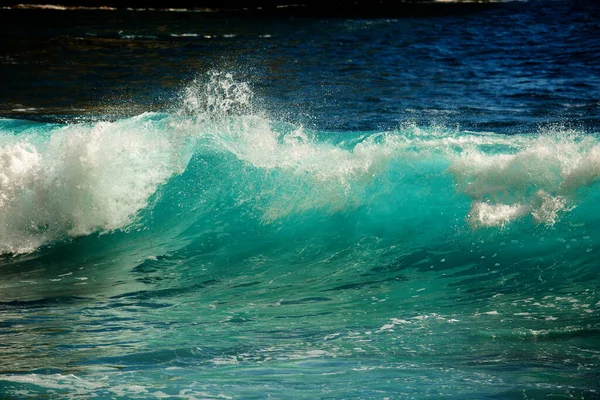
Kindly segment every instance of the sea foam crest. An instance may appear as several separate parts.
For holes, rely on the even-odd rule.
[[[197,139],[216,137],[215,124],[233,116],[250,114],[252,104],[252,92],[246,83],[237,81],[229,74],[210,72],[206,77],[196,80],[185,89],[179,111],[171,114],[144,113],[138,116],[113,122],[79,123],[67,125],[49,124],[33,125],[28,121],[0,120],[0,254],[30,252],[47,243],[67,238],[128,228],[137,221],[141,211],[147,208],[152,197],[172,176],[183,172],[193,154]]]
[[[484,140],[478,143],[464,144],[459,151],[448,155],[451,162],[448,170],[455,178],[459,189],[472,199],[469,220],[472,226],[501,226],[513,220],[528,215],[539,223],[550,225],[555,223],[561,213],[572,209],[578,202],[577,195],[580,190],[591,186],[600,180],[600,145],[594,135],[585,135],[577,132],[557,131],[531,135],[513,136],[487,135]]]
[[[438,168],[440,174],[450,174],[456,182],[457,189],[471,199],[471,208],[467,219],[472,227],[500,226],[529,215],[535,222],[550,225],[554,224],[563,212],[571,210],[578,202],[577,193],[581,188],[593,185],[600,177],[600,144],[595,136],[561,129],[534,134],[506,135],[454,131],[441,127],[420,128],[409,123],[396,131],[363,133],[347,132],[349,137],[363,136],[351,146],[328,143],[326,134],[307,131],[301,126],[282,128],[271,120],[252,109],[252,94],[248,85],[234,81],[232,75],[213,73],[202,85],[197,82],[185,92],[184,110],[202,121],[200,130],[220,151],[224,150],[258,169],[282,171],[279,184],[270,190],[278,193],[264,212],[264,220],[271,221],[287,215],[312,209],[326,209],[334,212],[369,203],[366,192],[376,195],[402,194],[402,181],[397,179],[399,175]],[[405,169],[392,180],[388,177],[391,168]],[[423,180],[424,188],[432,183]]]
[[[183,160],[175,153],[171,138],[163,133],[163,126],[156,126],[149,113],[117,122],[101,122],[93,124],[79,124],[55,128],[47,132],[33,132],[20,136],[0,134],[0,253],[20,253],[34,250],[42,244],[69,236],[85,235],[97,231],[109,231],[126,227],[135,221],[136,214],[147,206],[150,196],[172,175],[181,171]]]
[[[234,125],[220,130],[221,145],[238,158],[261,170],[280,171],[279,178],[269,190],[278,194],[271,197],[269,204],[264,211],[263,218],[267,223],[288,215],[318,209],[333,212],[352,209],[367,202],[366,191],[374,181],[388,169],[391,155],[384,146],[377,145],[373,146],[367,143],[359,144],[350,150],[316,140],[312,134],[299,127],[283,135],[274,129],[268,121],[257,117],[237,119]]]
[[[127,228],[137,221],[140,211],[146,209],[153,194],[174,175],[184,171],[194,151],[195,141],[200,138],[214,136],[213,122],[235,115],[251,112],[252,94],[248,84],[234,80],[231,75],[212,72],[206,78],[195,81],[185,89],[179,112],[169,115],[146,113],[129,119],[70,125],[44,124],[34,125],[26,121],[2,120],[0,124],[0,253],[20,253],[33,251],[43,244],[66,238]]]
[[[384,146],[370,144],[368,140],[352,149],[344,149],[322,140],[313,132],[306,131],[303,127],[274,121],[263,112],[254,110],[252,91],[247,83],[236,81],[232,75],[210,71],[205,78],[195,80],[184,92],[181,115],[188,117],[189,128],[195,131],[198,138],[217,152],[224,151],[256,169],[264,171],[279,171],[278,180],[260,186],[267,192],[278,194],[266,197],[263,193],[255,194],[256,198],[270,197],[267,205],[260,206],[264,222],[271,222],[290,214],[317,209],[324,209],[334,212],[364,203],[363,192],[373,178],[384,170],[391,155]],[[247,182],[254,187],[258,182]],[[246,193],[241,197],[246,201]]]

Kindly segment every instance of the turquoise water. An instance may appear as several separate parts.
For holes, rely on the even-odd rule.
[[[80,10],[68,11],[0,9],[0,355],[0,398],[339,399],[563,399],[600,398],[600,308],[598,252],[600,248],[600,89],[598,4],[546,0],[445,8],[450,14],[391,19],[266,17],[208,13]]]
[[[253,109],[250,87],[225,73],[211,73],[208,78],[191,84],[183,94],[180,108],[168,113],[149,113],[110,122],[38,123],[12,119],[0,120],[2,148],[2,325],[2,391],[10,397],[31,395],[124,397],[177,396],[192,398],[333,397],[439,396],[505,398],[596,394],[598,368],[599,299],[597,266],[600,141],[596,134],[556,129],[513,136],[411,125],[388,131],[344,132],[315,131],[273,120]]]

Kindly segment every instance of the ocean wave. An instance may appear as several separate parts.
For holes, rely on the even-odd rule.
[[[98,231],[102,232],[125,228],[135,222],[135,214],[147,206],[150,196],[174,174],[180,172],[185,165],[171,136],[166,134],[164,127],[148,113],[133,118],[116,122],[104,122],[61,126],[43,125],[22,132],[4,130],[4,123],[0,123],[0,166],[0,252],[22,253],[34,250],[42,244],[67,237],[86,235]]]
[[[8,119],[0,119],[0,253],[28,253],[45,244],[72,237],[130,229],[144,223],[143,217],[166,201],[174,202],[179,197],[198,203],[209,193],[227,189],[230,209],[247,207],[253,211],[247,214],[265,224],[312,212],[336,213],[353,211],[365,205],[373,215],[385,208],[386,212],[411,213],[415,200],[424,203],[440,202],[449,209],[455,209],[468,200],[470,209],[464,220],[472,229],[503,226],[515,220],[530,217],[533,223],[552,225],[582,201],[582,190],[593,186],[600,177],[600,143],[596,135],[559,128],[538,133],[511,136],[453,130],[442,127],[419,127],[411,123],[387,132],[318,132],[270,118],[267,113],[255,110],[252,91],[247,83],[236,81],[230,74],[212,73],[192,83],[183,91],[181,106],[169,113],[148,113],[111,122],[48,124]],[[222,180],[201,179],[202,174],[188,174],[186,188],[194,187],[195,195],[182,196],[183,188],[172,180],[192,168],[199,169],[210,163]],[[204,211],[209,212],[219,207],[215,204]]]

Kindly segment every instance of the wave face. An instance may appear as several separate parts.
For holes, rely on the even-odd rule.
[[[169,209],[160,219],[174,219],[185,210],[200,210],[192,217],[198,225],[220,208],[241,218],[243,223],[264,225],[287,224],[289,219],[352,213],[363,218],[367,209],[370,216],[399,218],[399,233],[405,223],[402,216],[418,208],[440,208],[440,215],[423,215],[445,229],[463,226],[475,230],[487,227],[503,228],[520,220],[549,228],[594,198],[600,178],[600,142],[595,133],[568,130],[559,126],[544,131],[514,135],[461,131],[438,126],[422,127],[410,123],[393,130],[377,132],[321,132],[274,120],[261,113],[253,113],[252,93],[246,83],[234,81],[230,74],[212,73],[206,82],[195,82],[185,90],[181,108],[170,113],[147,113],[117,121],[68,124],[43,123],[6,119],[0,120],[2,171],[0,177],[2,230],[0,252],[7,254],[29,253],[46,244],[96,233],[153,229],[164,222],[152,217],[158,210]],[[176,205],[172,203],[184,187],[191,189]],[[226,197],[215,198],[214,192],[228,192]],[[449,221],[443,214],[454,214]]]
[[[181,95],[180,106],[164,113],[148,112],[121,120],[78,123],[44,123],[12,119],[0,119],[0,261],[5,276],[0,292],[7,336],[0,393],[76,397],[93,393],[100,396],[254,397],[265,391],[275,397],[351,396],[358,381],[364,398],[395,392],[409,396],[453,394],[463,398],[485,395],[501,397],[564,395],[586,396],[595,393],[599,361],[595,339],[600,331],[597,259],[599,219],[596,206],[600,191],[600,135],[559,126],[513,135],[457,130],[442,125],[420,126],[412,122],[382,131],[319,131],[279,120],[256,108],[251,87],[228,74],[214,72],[190,84]],[[31,359],[33,347],[49,356]],[[21,328],[28,323],[40,324],[37,331]],[[39,332],[55,339],[40,344]]]

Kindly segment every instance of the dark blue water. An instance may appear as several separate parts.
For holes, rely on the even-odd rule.
[[[598,275],[600,172],[600,10],[595,2],[533,1],[448,9],[448,14],[388,19],[274,17],[192,12],[0,10],[0,398],[442,398],[598,398],[600,387],[600,300]]]

